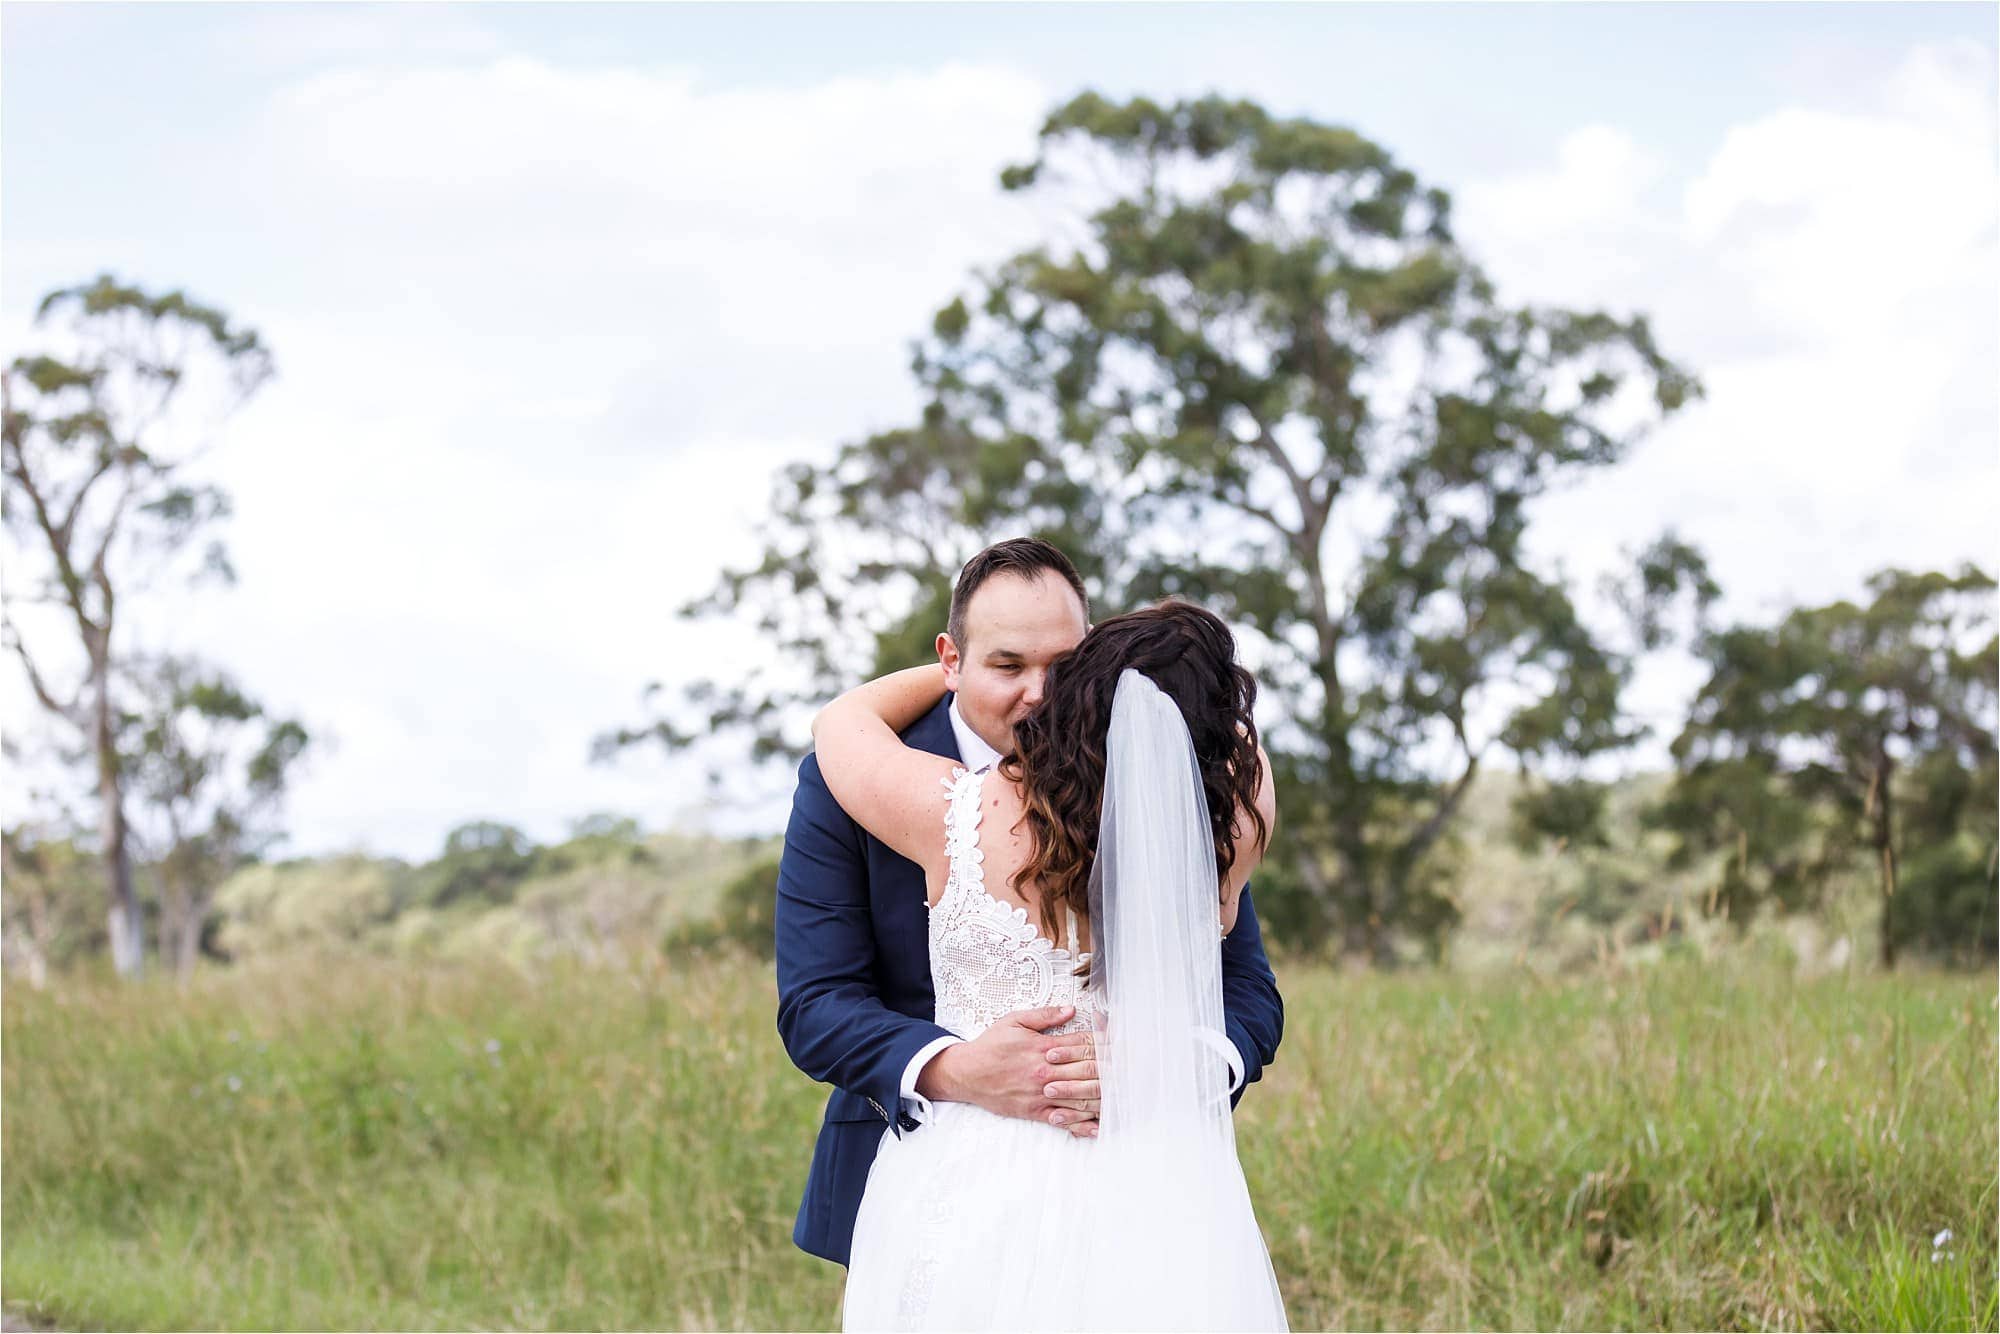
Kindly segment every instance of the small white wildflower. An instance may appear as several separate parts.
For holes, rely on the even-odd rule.
[[[1953,1232],[1947,1228],[1938,1232],[1933,1239],[1933,1249],[1941,1249],[1953,1239]]]
[[[485,1049],[488,1054],[498,1054],[502,1048],[502,1044],[498,1038],[489,1038],[484,1042]]]
[[[238,1092],[243,1088],[242,1080],[237,1076],[232,1074],[227,1077],[226,1084],[231,1092]]]

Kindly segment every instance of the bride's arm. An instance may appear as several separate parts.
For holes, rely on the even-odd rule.
[[[1261,861],[1275,832],[1277,811],[1268,757],[1260,743],[1258,749],[1258,775],[1254,806],[1263,819],[1266,836],[1262,844],[1257,841],[1257,825],[1240,805],[1234,815],[1234,851],[1230,868],[1222,887],[1220,914],[1221,929],[1225,935],[1234,928],[1240,896],[1252,872]]]
[[[814,721],[815,743],[821,742],[821,729],[827,725],[864,727],[870,719],[880,723],[890,734],[889,740],[902,745],[897,735],[916,723],[941,700],[946,692],[944,667],[934,664],[897,671],[855,687],[825,706]]]
[[[871,834],[921,866],[936,861],[944,844],[940,782],[956,767],[950,760],[905,746],[898,735],[934,708],[945,692],[943,667],[934,665],[897,672],[859,686],[828,704],[813,721],[813,738],[820,770],[835,801]]]

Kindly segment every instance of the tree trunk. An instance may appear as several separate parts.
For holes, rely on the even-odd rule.
[[[1878,781],[1875,786],[1874,833],[1873,841],[1878,853],[1881,875],[1882,906],[1880,930],[1881,965],[1886,972],[1896,967],[1897,953],[1891,914],[1898,874],[1893,838],[1891,790],[1891,778],[1894,761],[1885,755],[1878,760]]]
[[[1344,882],[1350,887],[1345,899],[1341,924],[1342,950],[1347,959],[1363,961],[1372,967],[1383,967],[1393,962],[1393,949],[1381,910],[1381,898],[1377,887],[1366,873],[1350,871]]]
[[[95,680],[95,742],[98,760],[100,799],[103,810],[103,851],[109,883],[108,929],[115,970],[120,977],[136,978],[143,972],[143,919],[134,884],[128,849],[120,770],[111,723],[108,645],[103,645],[93,665]]]
[[[163,963],[175,956],[176,935],[179,912],[178,890],[170,875],[164,868],[156,868],[152,877],[159,907],[156,923],[155,953]]]
[[[192,978],[198,962],[203,922],[206,912],[190,910],[183,915],[177,942],[176,960],[178,980],[184,984]]]
[[[46,988],[48,946],[47,937],[40,920],[45,914],[37,910],[41,907],[38,895],[30,898],[30,922],[26,930],[10,933],[8,938],[10,956],[6,962],[7,969],[24,968],[30,985],[37,991]]]
[[[169,869],[175,864],[177,853],[169,853],[156,879],[160,893],[160,908],[157,949],[162,968],[172,967],[183,982],[191,971],[191,962],[186,958],[190,919],[194,917],[192,909],[192,893],[180,876]],[[199,933],[197,928],[195,938],[198,944]]]
[[[177,941],[176,961],[179,980],[184,984],[192,978],[198,966],[205,923],[215,894],[215,887],[229,872],[224,869],[211,878],[199,871],[195,880],[185,885],[181,896],[182,910]]]
[[[53,931],[49,916],[48,892],[46,884],[39,884],[31,893],[29,904],[30,932],[32,943],[28,967],[31,985],[37,990],[45,989],[47,978],[47,962],[53,946]]]

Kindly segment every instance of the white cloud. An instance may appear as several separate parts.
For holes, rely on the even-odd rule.
[[[1503,230],[1506,239],[1526,248],[1538,239],[1544,247],[1553,247],[1564,234],[1582,231],[1610,233],[1634,226],[1647,227],[1650,221],[1642,196],[1662,177],[1663,164],[1625,131],[1609,125],[1589,125],[1570,133],[1556,148],[1556,161],[1548,168],[1493,181],[1476,182],[1459,193],[1461,218],[1469,215],[1485,228]]]
[[[997,192],[999,167],[1027,155],[1047,95],[1032,79],[966,65],[875,80],[844,78],[795,89],[705,91],[685,71],[575,71],[512,57],[476,68],[338,71],[313,77],[276,98],[252,154],[272,229],[289,233],[302,256],[337,267],[338,285],[312,319],[330,323],[327,354],[365,340],[385,353],[370,370],[393,377],[402,402],[439,371],[575,390],[579,375],[650,442],[691,433],[808,433],[895,416],[908,406],[904,346],[962,283],[969,265],[1001,255],[1033,233],[1023,204]]]
[[[1990,49],[1971,44],[1915,48],[1880,82],[1870,110],[1833,112],[1790,106],[1729,129],[1697,172],[1679,183],[1662,176],[1630,134],[1606,125],[1579,131],[1560,145],[1552,168],[1463,190],[1459,231],[1515,299],[1552,300],[1649,314],[1664,352],[1696,370],[1709,392],[1620,466],[1542,504],[1535,543],[1581,577],[1620,567],[1618,553],[1671,523],[1710,554],[1730,615],[1761,619],[1796,604],[1863,595],[1862,577],[1883,565],[1950,567],[1970,558],[1992,565],[1991,508],[2000,472],[2000,426],[1994,415],[2000,327],[2000,195]],[[1685,667],[1642,683],[1654,714],[1671,718],[1692,679]]]
[[[728,671],[754,648],[744,630],[689,625],[672,612],[748,556],[773,468],[912,413],[906,346],[976,264],[996,260],[1033,235],[1024,206],[997,191],[999,168],[1028,154],[1048,96],[1030,78],[976,66],[786,88],[707,91],[683,71],[579,71],[513,57],[470,66],[357,67],[312,75],[277,95],[243,142],[212,146],[243,193],[214,201],[217,218],[250,210],[239,264],[272,277],[231,310],[264,330],[282,375],[231,428],[210,466],[238,502],[229,537],[244,583],[232,593],[163,598],[134,612],[135,641],[201,648],[238,671],[248,686],[338,740],[291,802],[291,823],[304,850],[360,844],[428,856],[450,823],[479,814],[518,821],[545,838],[588,809],[616,806],[658,822],[701,802],[696,769],[636,759],[610,771],[585,765],[590,737],[639,715],[642,684]]]

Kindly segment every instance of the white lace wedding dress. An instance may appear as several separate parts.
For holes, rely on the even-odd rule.
[[[928,1123],[897,1138],[885,1128],[856,1220],[843,1304],[845,1330],[1287,1329],[1276,1280],[1230,1145],[1224,1171],[1233,1175],[1224,1247],[1199,1286],[1202,1299],[1164,1324],[1158,1306],[1107,1288],[1106,1273],[1133,1274],[1132,1257],[1148,1252],[1147,1225],[1153,1221],[1093,1192],[1093,1169],[1106,1145],[1044,1122],[1002,1117],[969,1103],[937,1102]],[[929,949],[938,1024],[969,1040],[1009,1011],[1053,1005],[1075,1005],[1077,1014],[1051,1034],[1096,1027],[1095,996],[1075,974],[1076,921],[1069,912],[1065,947],[1040,934],[1025,911],[987,893],[978,838],[984,771],[957,771],[947,785],[948,876],[941,897],[929,912]],[[1157,1172],[1170,1179],[1177,1165],[1160,1161]]]

